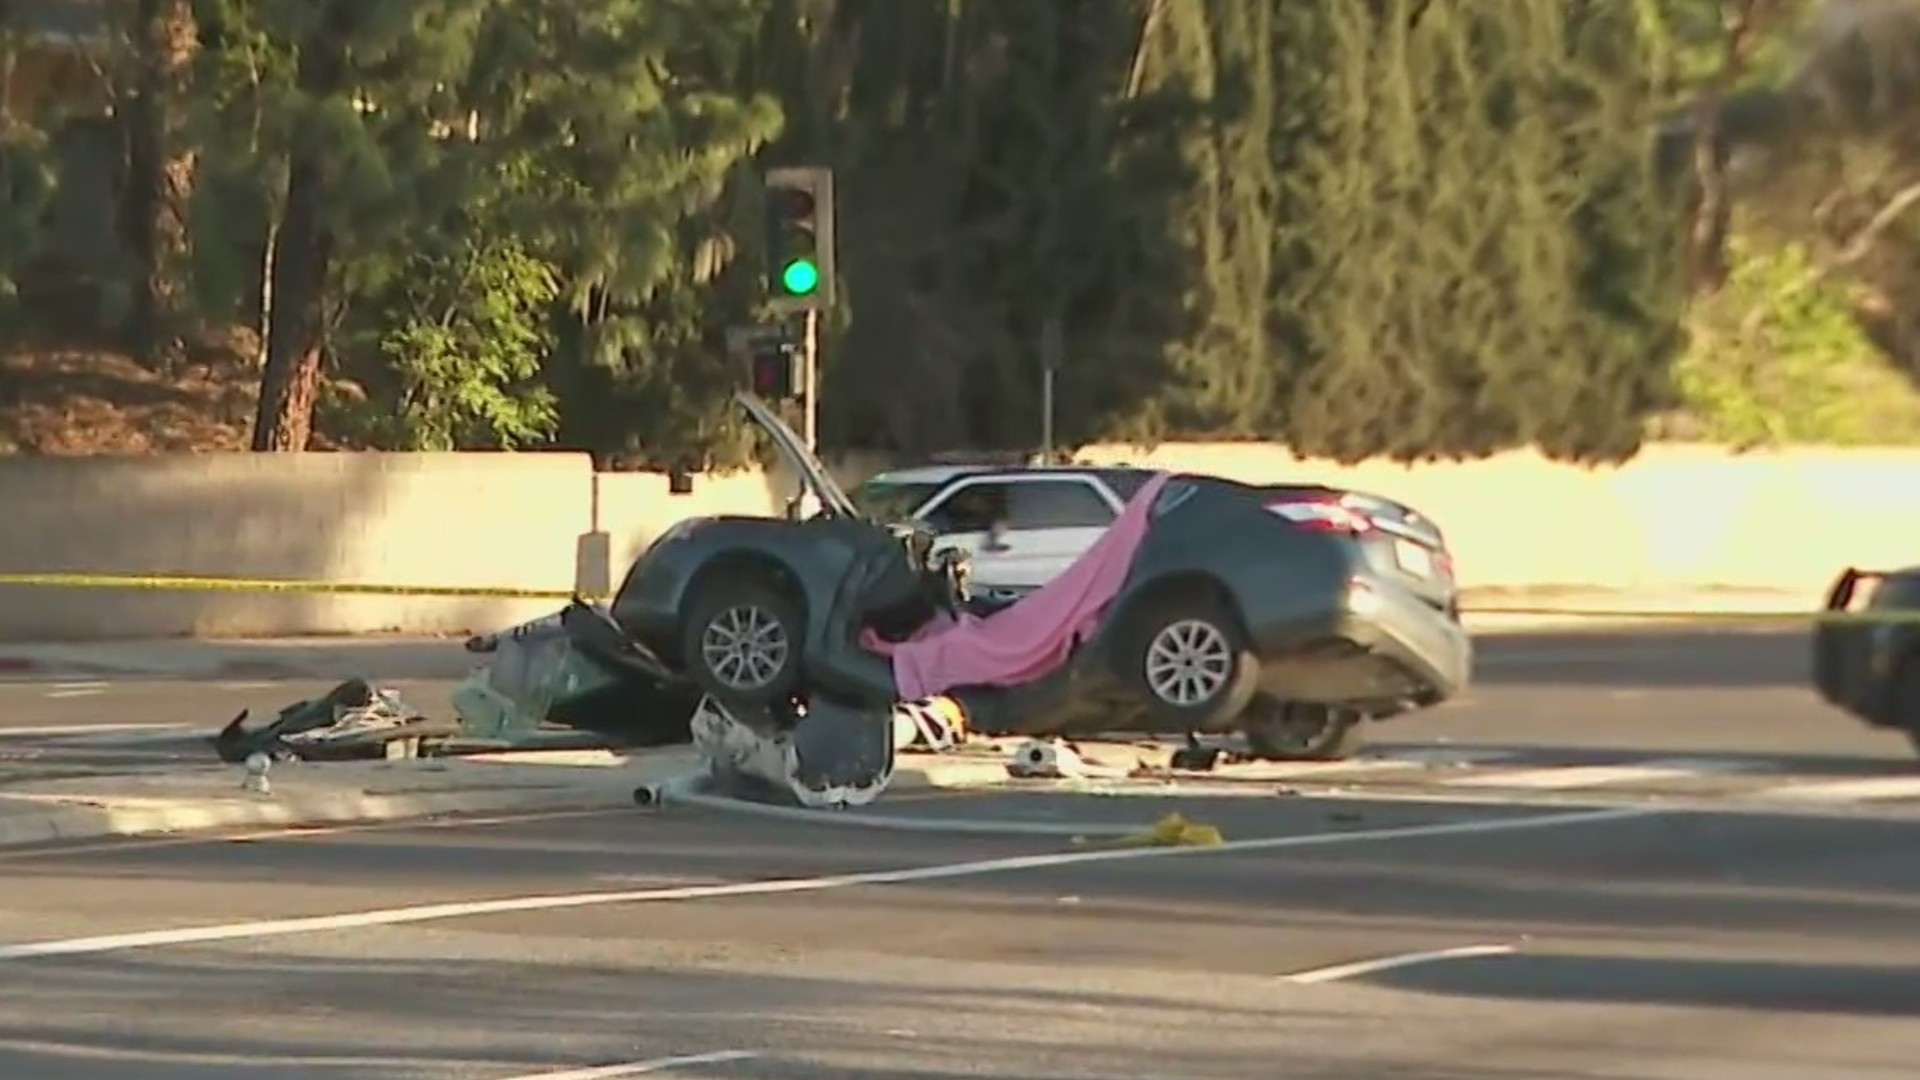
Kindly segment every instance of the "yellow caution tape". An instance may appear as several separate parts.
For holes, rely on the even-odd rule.
[[[1150,828],[1139,833],[1106,841],[1104,846],[1125,847],[1172,847],[1193,846],[1198,847],[1217,846],[1225,842],[1223,835],[1217,827],[1187,821],[1181,814],[1171,813]],[[1085,837],[1075,837],[1074,843],[1087,847],[1094,842]]]
[[[524,589],[500,587],[436,586],[334,582],[313,580],[232,578],[188,575],[0,572],[0,586],[234,592],[284,592],[318,594],[569,600],[577,596],[590,600],[604,600],[603,595],[565,590]],[[1545,608],[1467,608],[1467,614],[1511,614],[1576,619],[1644,621],[1805,621],[1840,624],[1920,622],[1920,610],[1705,612],[1663,611],[1568,611]],[[964,728],[964,712],[948,698],[936,706],[943,712],[959,714],[959,725]]]
[[[281,592],[314,594],[409,596],[568,600],[580,595],[584,600],[600,598],[567,590],[545,590],[492,587],[427,586],[275,579],[224,578],[191,576],[52,573],[0,573],[0,586],[237,592]]]

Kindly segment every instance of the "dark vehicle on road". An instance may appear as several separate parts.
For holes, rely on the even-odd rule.
[[[852,501],[870,516],[883,520],[911,520],[926,524],[937,536],[936,549],[955,546],[968,552],[975,582],[989,592],[1015,594],[1036,588],[1064,570],[1100,537],[1154,472],[1133,466],[1067,465],[1043,466],[927,465],[880,472],[852,491]],[[1438,609],[1458,615],[1458,587],[1451,553],[1439,526],[1410,506],[1372,494],[1317,484],[1264,484],[1251,490],[1267,509],[1310,527],[1353,538],[1381,574],[1397,578]]]
[[[1813,675],[1816,689],[1825,701],[1874,727],[1903,731],[1920,750],[1920,566],[1884,572],[1847,568],[1830,588],[1822,615],[1813,632]]]
[[[1342,733],[1360,721],[1433,705],[1459,692],[1470,677],[1472,644],[1458,622],[1373,564],[1352,538],[1268,510],[1255,488],[1221,479],[1160,473],[1143,483],[1108,531],[1061,575],[1014,601],[971,597],[964,554],[933,554],[934,535],[921,525],[866,519],[782,420],[758,399],[743,393],[736,399],[794,464],[822,509],[807,520],[725,516],[686,520],[666,531],[631,567],[608,610],[612,621],[636,648],[700,688],[724,713],[762,738],[791,740],[798,768],[815,774],[818,786],[858,786],[865,765],[891,756],[886,713],[898,702],[946,698],[959,703],[971,732],[1022,736],[1242,732],[1258,755],[1284,757],[1334,723]]]

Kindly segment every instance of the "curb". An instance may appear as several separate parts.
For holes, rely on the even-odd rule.
[[[240,828],[287,827],[396,822],[460,814],[621,809],[633,807],[636,788],[661,786],[688,772],[682,755],[634,758],[618,766],[546,765],[566,771],[549,783],[502,775],[489,783],[480,764],[462,784],[435,788],[405,774],[369,782],[363,775],[349,785],[331,790],[280,790],[264,795],[245,794],[235,781],[232,794],[130,795],[122,797],[98,793],[0,793],[0,848],[104,838],[211,833]],[[115,777],[101,777],[100,786],[110,792]],[[324,784],[325,772],[314,777]]]
[[[116,795],[112,791],[124,776],[107,775],[85,782],[91,789],[67,793],[0,791],[0,849],[104,839],[213,834],[232,830],[404,822],[453,815],[636,809],[635,791],[650,788],[660,801],[786,821],[928,831],[1045,835],[1103,835],[1104,828],[1038,828],[1011,821],[944,826],[888,816],[860,817],[745,802],[702,793],[705,772],[681,746],[622,757],[604,752],[513,751],[476,755],[459,763],[460,781],[435,787],[430,778],[447,775],[445,760],[432,759],[376,775],[331,773],[341,765],[307,765],[268,795],[242,793],[237,768],[210,769],[200,775],[234,780],[226,790]],[[1008,779],[1003,759],[916,761],[899,766],[888,790],[992,790]],[[533,780],[531,771],[554,770],[553,781]],[[293,785],[320,785],[320,790],[300,790]],[[1138,833],[1136,825],[1113,833]]]

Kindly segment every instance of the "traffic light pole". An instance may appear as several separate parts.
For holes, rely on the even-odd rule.
[[[819,311],[810,307],[805,311],[802,345],[802,359],[804,407],[803,438],[809,451],[817,454],[818,446],[817,434],[819,385]]]

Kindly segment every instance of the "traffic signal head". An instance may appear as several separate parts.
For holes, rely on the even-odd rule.
[[[783,401],[799,396],[801,392],[801,376],[798,370],[800,359],[795,349],[782,343],[756,346],[751,355],[751,377],[753,393],[768,401]]]
[[[749,388],[754,394],[770,402],[791,400],[805,395],[804,357],[801,344],[788,327],[773,325],[731,327],[727,333],[729,353],[744,366]]]
[[[768,249],[767,286],[776,311],[824,310],[832,305],[834,276],[834,227],[832,175],[828,169],[815,167],[770,169],[765,181]]]

